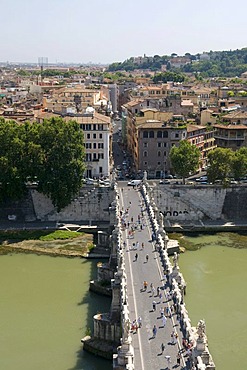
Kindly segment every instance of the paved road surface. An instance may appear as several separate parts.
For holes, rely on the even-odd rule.
[[[170,293],[170,288],[163,271],[162,266],[158,252],[154,251],[155,244],[151,241],[152,231],[146,210],[143,213],[144,217],[140,220],[143,226],[143,230],[135,230],[133,238],[129,238],[129,233],[130,227],[134,224],[138,225],[138,215],[141,215],[141,204],[143,201],[140,191],[124,184],[120,182],[119,187],[121,209],[123,212],[129,209],[128,215],[125,219],[126,223],[130,222],[129,228],[123,228],[123,236],[126,243],[125,252],[125,259],[127,279],[127,287],[129,300],[130,320],[132,321],[141,316],[142,320],[142,326],[133,337],[133,343],[135,354],[135,370],[167,369],[169,368],[186,369],[185,362],[188,358],[182,354],[181,365],[177,367],[177,356],[178,352],[181,348],[182,335],[177,317],[175,313],[167,317],[167,321],[164,328],[161,316],[160,309],[172,306],[172,300],[167,300],[166,293]],[[171,335],[174,330],[178,335],[178,342],[173,345]],[[146,279],[148,286],[147,292],[143,290],[143,283]],[[155,339],[153,336],[153,328],[155,324],[157,328],[157,333]],[[154,294],[152,294],[150,287],[151,282],[155,288]],[[139,246],[138,250],[133,248],[133,244],[139,242]],[[157,296],[157,287],[160,287],[161,297]],[[161,346],[162,342],[166,347],[162,355]],[[152,306],[154,300],[156,303],[156,309],[154,312]],[[166,356],[170,356],[170,365],[168,362]],[[148,262],[146,260],[147,253],[149,257]],[[144,242],[144,249],[140,248]],[[135,254],[139,255],[136,260]],[[133,216],[133,223],[130,221]]]

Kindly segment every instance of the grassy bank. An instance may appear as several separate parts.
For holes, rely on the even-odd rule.
[[[93,234],[80,233],[72,231],[56,230],[57,231],[39,230],[32,231],[26,230],[22,230],[20,231],[0,231],[0,254],[6,254],[15,252],[28,253],[45,254],[55,256],[68,256],[72,257],[77,256],[81,257],[84,256],[94,247],[93,242]]]

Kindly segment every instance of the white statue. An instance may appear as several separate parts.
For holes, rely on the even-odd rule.
[[[204,320],[200,320],[198,323],[197,328],[197,333],[199,338],[203,338],[205,336],[206,332],[206,327],[205,322]]]

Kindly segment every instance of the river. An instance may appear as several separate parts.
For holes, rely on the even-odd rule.
[[[96,262],[80,259],[58,258],[25,254],[0,255],[0,355],[0,369],[9,370],[87,370],[107,370],[112,369],[112,363],[84,352],[81,345],[80,340],[85,334],[87,328],[92,328],[93,323],[92,316],[98,312],[108,312],[110,308],[110,299],[101,297],[88,291],[90,280],[96,277]]]
[[[246,289],[247,273],[247,236],[230,233],[221,233],[213,235],[200,235],[192,237],[185,236],[185,240],[197,246],[197,251],[188,251],[180,255],[179,262],[180,269],[187,283],[187,292],[185,301],[193,326],[196,326],[199,319],[205,319],[206,323],[206,331],[209,343],[209,348],[215,362],[217,370],[247,369],[246,343],[247,341],[247,319],[246,315],[247,299]]]

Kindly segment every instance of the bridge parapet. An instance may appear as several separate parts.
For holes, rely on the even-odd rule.
[[[172,298],[176,308],[176,311],[180,317],[181,326],[185,339],[189,346],[191,361],[197,365],[197,369],[204,370],[215,370],[215,365],[208,348],[208,343],[205,331],[205,324],[203,320],[200,320],[197,327],[192,327],[190,318],[184,302],[184,296],[186,293],[186,283],[180,271],[178,264],[179,255],[175,252],[173,259],[173,266],[168,255],[168,249],[167,247],[169,239],[164,229],[164,220],[158,209],[151,194],[148,183],[143,183],[141,191],[146,205],[153,231],[153,235],[152,239],[156,241],[156,245],[159,249],[162,263],[166,275],[171,286]]]

